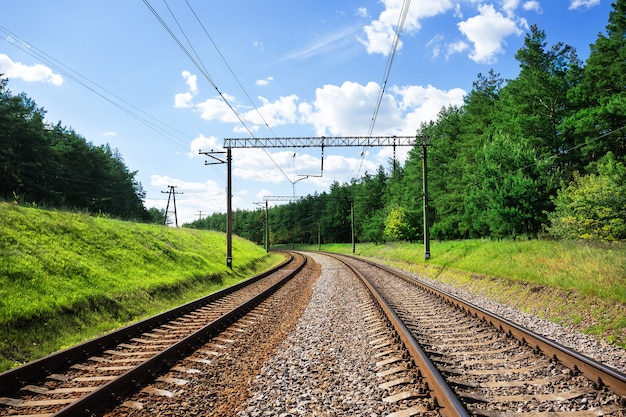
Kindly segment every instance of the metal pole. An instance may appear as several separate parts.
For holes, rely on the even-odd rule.
[[[265,204],[265,244],[266,252],[269,252],[269,231],[268,206],[268,202],[266,199]]]
[[[175,186],[171,186],[171,189],[173,197],[174,210],[175,222],[175,226],[178,227],[177,212],[175,196],[176,194],[175,190]]]
[[[430,237],[428,221],[429,216],[428,213],[428,197],[427,174],[427,148],[425,143],[422,143],[423,151],[423,212],[424,234],[424,259],[429,261],[430,257]]]
[[[232,151],[230,147],[227,150],[227,217],[227,230],[226,265],[232,269],[232,176],[231,172],[232,158]]]
[[[355,244],[354,225],[354,203],[355,202],[351,201],[351,227],[352,247],[352,252],[354,255],[355,251]]]
[[[321,222],[319,218],[318,221],[318,251],[321,251]]]

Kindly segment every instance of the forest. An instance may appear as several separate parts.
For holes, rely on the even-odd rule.
[[[155,214],[144,207],[145,193],[140,183],[135,179],[136,173],[129,171],[120,153],[107,145],[95,146],[73,130],[62,126],[60,122],[52,126],[45,122],[45,110],[38,107],[35,102],[24,94],[13,95],[7,87],[8,80],[0,75],[0,199],[28,205],[79,211],[123,219],[147,222],[153,221]]]
[[[404,164],[392,161],[385,167],[344,184],[333,183],[328,192],[307,196],[291,203],[253,211],[238,210],[233,213],[233,233],[259,243],[263,243],[265,219],[267,214],[270,244],[351,242],[353,234],[356,241],[381,242],[396,240],[416,242],[424,238],[423,167],[423,148],[427,152],[428,206],[428,227],[432,238],[441,240],[476,238],[535,238],[590,239],[608,241],[626,240],[626,0],[613,2],[606,29],[591,45],[588,58],[582,63],[573,47],[563,43],[548,46],[546,32],[535,25],[531,27],[515,56],[520,65],[517,78],[505,80],[494,70],[478,75],[462,106],[442,108],[437,119],[418,128],[416,134],[425,146],[414,146]],[[217,213],[185,226],[225,231],[226,213]]]

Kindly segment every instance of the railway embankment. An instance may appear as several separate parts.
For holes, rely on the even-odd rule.
[[[225,235],[220,233],[129,222],[102,217],[0,203],[0,335],[0,371],[46,355],[145,317],[197,298],[250,277],[283,260],[283,256],[267,253],[262,247],[237,237],[233,238],[233,269],[228,269],[225,260],[226,246]]]
[[[431,259],[424,260],[422,243],[393,243],[384,244],[360,243],[355,244],[355,255],[371,259],[494,301],[551,322],[570,330],[596,337],[604,343],[617,345],[626,348],[626,243],[617,242],[563,241],[534,239],[530,240],[480,240],[431,242]],[[352,254],[352,244],[330,244],[321,246],[322,251]],[[314,251],[318,250],[318,244],[299,248]]]

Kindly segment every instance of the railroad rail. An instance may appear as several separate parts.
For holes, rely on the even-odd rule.
[[[113,402],[120,401],[124,395],[138,389],[144,381],[152,380],[183,356],[215,335],[222,329],[266,299],[306,266],[306,257],[300,254],[289,254],[286,260],[276,267],[231,287],[79,345],[0,374],[0,415],[23,415],[54,416],[89,415]]]
[[[610,416],[623,416],[626,411],[626,375],[490,312],[388,267],[365,259],[326,253],[348,265],[363,281],[377,300],[410,352],[417,366],[426,378],[432,394],[436,399],[442,415],[451,416],[473,415],[491,417],[528,413],[536,417],[563,415],[574,417]]]

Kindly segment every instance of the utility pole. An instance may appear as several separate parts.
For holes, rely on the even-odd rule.
[[[430,234],[429,230],[428,195],[427,168],[427,146],[425,142],[422,142],[423,154],[423,209],[424,243],[424,259],[429,261],[430,257]]]
[[[321,251],[321,221],[322,220],[318,219],[318,251]]]
[[[257,202],[255,204],[262,208],[264,207],[265,208],[264,219],[264,245],[267,253],[268,251],[269,253],[269,236],[268,215],[268,200],[265,200],[265,203]]]
[[[164,225],[167,225],[168,214],[169,210],[170,199],[174,200],[173,201],[174,210],[175,222],[175,226],[178,227],[177,214],[175,195],[178,194],[184,194],[181,192],[176,192],[175,190],[176,186],[174,186],[168,185],[169,189],[169,191],[161,191],[161,193],[167,193],[168,195],[168,201],[166,207],[166,212],[164,218]]]
[[[355,218],[354,215],[354,201],[351,201],[351,230],[352,250],[352,254],[356,253],[355,252],[355,236],[354,232],[355,228],[354,223]]]
[[[214,162],[205,161],[205,165],[213,165],[227,163],[227,209],[226,230],[227,228],[226,237],[226,265],[232,270],[232,177],[231,173],[232,157],[232,151],[230,147],[226,147],[226,151],[213,151],[205,152],[199,151],[200,154],[203,154],[208,156],[214,160]],[[216,156],[216,154],[226,154],[226,160],[224,160]]]
[[[202,219],[202,210],[198,210],[198,214],[197,214],[199,217],[200,222]]]

